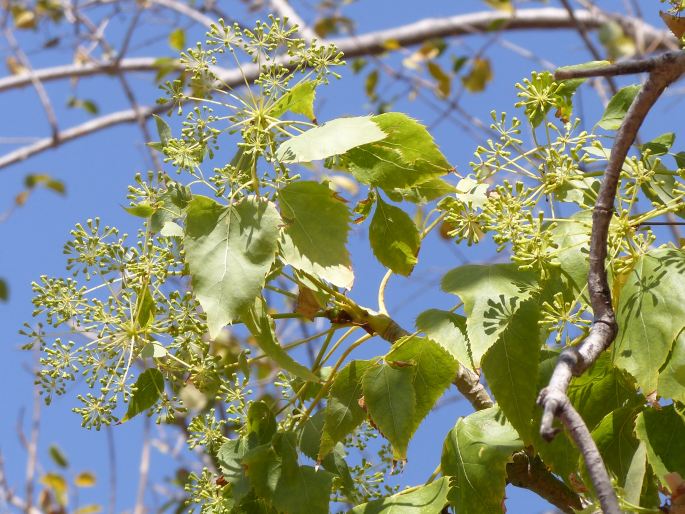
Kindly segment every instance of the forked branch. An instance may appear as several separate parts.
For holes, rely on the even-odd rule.
[[[620,514],[618,501],[602,458],[586,424],[571,404],[567,395],[567,390],[572,378],[585,372],[612,343],[618,331],[605,265],[608,235],[621,168],[647,114],[666,88],[685,72],[685,51],[668,52],[652,58],[576,71],[565,70],[558,73],[557,78],[562,79],[592,76],[610,76],[628,73],[649,72],[649,76],[630,107],[616,136],[594,209],[590,246],[588,287],[594,318],[589,334],[579,345],[566,348],[560,356],[548,385],[539,395],[538,404],[544,409],[540,430],[543,438],[551,441],[558,431],[553,425],[554,417],[559,418],[581,451],[604,513],[609,514]]]

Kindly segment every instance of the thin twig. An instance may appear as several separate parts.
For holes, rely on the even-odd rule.
[[[580,23],[578,21],[569,0],[561,0],[561,2],[568,13],[570,18],[576,25],[577,31],[584,43],[586,47],[594,59],[598,61],[603,60],[601,55],[591,40],[585,27]],[[618,90],[615,82],[611,77],[607,77],[606,79],[612,94],[616,94]]]
[[[33,400],[30,435],[27,444],[27,456],[25,482],[26,482],[26,496],[25,500],[26,506],[26,512],[31,511],[33,500],[36,474],[38,442],[40,431],[40,424],[42,399],[40,394],[40,390],[37,384],[33,388]],[[38,354],[36,353],[36,360]]]
[[[139,470],[139,479],[136,497],[136,502],[133,510],[133,514],[145,514],[145,495],[147,488],[149,475],[150,457],[150,417],[144,417],[144,423],[143,440],[140,459]]]
[[[620,514],[619,505],[608,474],[587,426],[572,406],[566,393],[572,377],[582,375],[612,343],[618,331],[605,264],[607,253],[608,230],[612,217],[621,168],[647,114],[666,88],[685,72],[685,52],[668,52],[652,58],[596,68],[596,74],[604,74],[608,68],[614,72],[622,72],[624,67],[639,72],[649,71],[649,76],[630,107],[616,136],[593,213],[593,222],[590,245],[588,288],[594,319],[589,334],[579,345],[566,348],[559,357],[548,386],[541,391],[538,401],[543,410],[540,432],[544,439],[550,440],[559,432],[553,425],[554,418],[558,417],[569,432],[582,453],[596,492],[605,514]]]
[[[115,443],[112,428],[109,424],[106,428],[109,466],[109,487],[108,514],[115,514],[116,504],[117,474],[116,469],[117,464],[116,459]]]
[[[19,45],[12,31],[8,26],[4,26],[3,31],[4,35],[10,47],[16,56],[19,62],[25,69],[25,73],[36,91],[49,123],[52,137],[56,144],[58,141],[59,130],[57,118],[46,90],[44,86],[34,70],[27,56]]]

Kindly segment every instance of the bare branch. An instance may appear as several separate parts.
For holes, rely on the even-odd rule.
[[[496,11],[488,11],[437,19],[426,19],[403,26],[359,36],[327,41],[334,43],[348,57],[383,53],[388,51],[386,42],[391,40],[403,47],[417,45],[431,38],[464,36],[492,31],[492,24],[497,21],[507,21],[499,30],[503,31],[565,29],[575,29],[578,24],[588,30],[597,29],[611,19],[620,24],[628,36],[633,37],[638,33],[642,34],[646,42],[655,44],[658,49],[678,49],[677,40],[669,32],[659,30],[639,19],[618,15],[594,15],[586,10],[574,10],[576,21],[571,20],[565,9],[553,8],[519,9],[512,15]]]
[[[579,345],[566,348],[560,356],[547,387],[541,391],[537,403],[544,409],[540,431],[543,438],[550,441],[558,431],[553,425],[554,418],[558,417],[570,433],[582,453],[589,473],[605,514],[619,514],[618,501],[601,458],[587,426],[572,406],[566,393],[572,377],[582,375],[612,343],[618,331],[605,266],[609,225],[611,221],[621,168],[644,120],[649,111],[665,89],[685,72],[685,51],[667,53],[648,59],[624,63],[625,67],[637,71],[650,71],[649,77],[632,103],[616,136],[594,210],[590,247],[588,287],[594,318],[589,334]],[[595,69],[598,74],[608,69],[621,70],[621,64]]]
[[[288,20],[289,24],[293,26],[297,26],[300,34],[307,42],[317,38],[316,34],[304,21],[290,4],[287,0],[271,0],[271,5],[275,12],[281,17]]]
[[[216,21],[208,16],[184,3],[174,0],[151,0],[151,3],[173,10],[209,28]]]
[[[88,135],[119,124],[136,122],[138,119],[138,114],[148,118],[153,114],[158,114],[169,109],[169,105],[165,104],[153,107],[141,107],[138,113],[132,109],[115,112],[92,120],[63,131],[58,134],[57,142],[60,144]],[[39,140],[32,144],[23,147],[9,153],[0,158],[0,168],[2,168],[21,161],[56,146],[55,142],[50,136]]]
[[[490,31],[493,23],[498,20],[506,19],[506,15],[498,12],[487,11],[438,19],[426,19],[410,24],[395,28],[359,36],[323,41],[334,43],[348,57],[377,54],[389,51],[384,43],[391,39],[403,47],[420,44],[429,39],[440,37],[466,36]],[[35,70],[36,79],[44,82],[68,78],[75,78],[120,72],[156,72],[160,69],[155,57],[123,59],[117,66],[114,62],[98,64],[76,65],[65,65]],[[576,28],[576,24],[570,19],[565,9],[544,8],[520,10],[501,30],[555,29],[564,29]],[[677,49],[677,40],[668,32],[659,30],[639,20],[623,16],[611,17],[619,22],[632,37],[639,32],[644,34],[646,39],[663,49]],[[588,29],[596,29],[608,20],[606,16],[593,16],[586,10],[575,10],[576,21]],[[0,92],[28,85],[32,82],[27,75],[18,75],[0,79]],[[172,0],[154,0],[161,5]],[[222,76],[222,70],[217,68],[217,74]],[[178,69],[183,70],[179,63]]]
[[[42,106],[46,114],[53,138],[56,138],[59,130],[56,116],[45,87],[37,76],[27,56],[19,45],[11,29],[6,25],[3,29],[5,37],[20,63],[26,69],[25,73],[36,91]]]
[[[603,59],[601,55],[591,40],[585,27],[577,19],[569,0],[561,0],[571,19],[575,24],[578,32],[586,47],[594,59],[598,61]],[[615,82],[611,77],[607,77],[607,82],[612,93],[615,94],[618,90]]]

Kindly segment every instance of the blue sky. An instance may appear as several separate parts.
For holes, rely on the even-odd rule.
[[[105,224],[116,225],[124,232],[135,233],[140,221],[123,212],[126,191],[136,172],[144,170],[146,157],[139,129],[133,124],[109,129],[1,170],[0,211],[7,207],[21,188],[26,173],[47,173],[67,183],[66,198],[40,189],[0,227],[4,243],[0,248],[0,275],[10,283],[11,302],[0,305],[0,389],[4,397],[3,415],[0,421],[0,446],[12,485],[23,483],[25,456],[17,436],[17,420],[24,409],[24,429],[31,411],[32,377],[26,370],[33,357],[18,349],[23,342],[17,332],[23,322],[31,320],[30,283],[41,275],[65,275],[62,246],[74,224],[99,215]],[[462,263],[462,258],[475,262],[493,258],[492,244],[476,250],[431,237],[421,250],[419,265],[410,279],[393,277],[386,296],[389,310],[404,326],[411,327],[417,314],[428,308],[445,308],[454,304],[454,298],[440,292],[437,284],[444,273]],[[94,470],[101,484],[88,494],[92,502],[107,493],[108,458],[105,433],[81,429],[78,416],[70,412],[76,401],[70,394],[42,410],[40,448],[41,462],[50,465],[46,449],[56,442],[68,456],[74,470]],[[359,33],[407,23],[432,16],[439,17],[486,8],[475,0],[413,2],[402,0],[361,0],[345,9],[346,15],[357,21]],[[464,95],[462,104],[471,114],[486,121],[491,110],[512,112],[516,98],[513,84],[540,66],[497,43],[489,47],[486,55],[493,61],[494,79],[483,94]],[[409,462],[404,472],[394,479],[405,485],[424,482],[438,463],[443,438],[459,416],[470,412],[464,400],[437,409],[420,428],[409,448]],[[32,88],[0,94],[0,108],[5,122],[0,125],[0,138],[48,134],[48,125]],[[131,508],[135,493],[143,421],[138,419],[113,429],[118,477],[117,512]],[[590,60],[577,34],[566,32],[507,33],[503,39],[532,50],[558,66]],[[342,115],[359,115],[371,112],[363,91],[363,78],[346,69],[342,79],[319,91],[317,116],[321,122]],[[360,304],[375,305],[377,287],[384,270],[376,263],[365,242],[364,228],[352,235],[350,245],[358,281],[351,294]],[[466,171],[477,142],[449,122],[436,125],[433,134],[444,153],[463,175]],[[103,113],[128,107],[114,78],[83,79],[77,88],[82,98],[96,98]],[[71,91],[67,82],[48,84],[63,128],[85,121],[89,115],[63,107]],[[674,109],[682,111],[682,101],[666,97],[650,116],[645,137],[658,135]],[[509,487],[509,513],[543,512],[546,505],[528,492]],[[393,106],[430,126],[439,115],[420,101],[403,99]],[[580,93],[589,128],[598,118],[601,108],[594,92],[586,86]],[[453,41],[449,53],[462,56],[478,50],[487,38],[476,36]],[[148,74],[133,78],[141,104],[158,97]],[[169,475],[169,461],[153,448],[152,459],[152,480]],[[33,56],[35,67],[69,63],[69,55],[38,55]],[[646,17],[657,26],[659,1],[642,2]],[[41,39],[30,33],[21,33],[26,48],[35,47]],[[174,53],[162,43],[155,48],[169,56]],[[615,4],[620,11],[622,2],[601,2],[609,10]],[[150,48],[131,55],[150,55]],[[150,35],[163,30],[151,25]],[[378,87],[383,90],[387,77]]]

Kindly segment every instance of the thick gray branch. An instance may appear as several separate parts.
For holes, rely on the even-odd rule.
[[[565,349],[560,356],[548,385],[540,394],[538,402],[544,410],[540,431],[543,438],[550,440],[558,433],[553,426],[554,417],[558,417],[569,432],[582,453],[605,514],[620,514],[617,499],[607,472],[587,426],[572,406],[566,393],[572,377],[582,375],[612,343],[618,331],[605,267],[609,226],[612,216],[621,168],[647,114],[666,88],[685,72],[685,52],[666,52],[654,58],[624,63],[625,68],[638,72],[649,71],[649,77],[632,103],[616,136],[594,210],[590,247],[588,285],[594,320],[588,336],[579,345]],[[615,70],[622,65],[613,65],[596,69],[594,76],[609,68]]]

